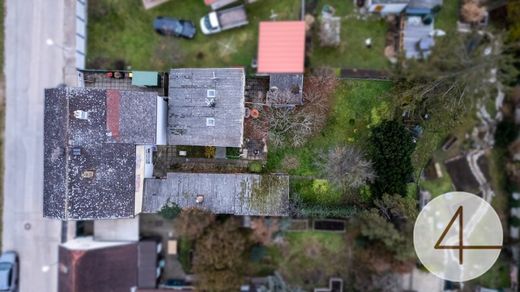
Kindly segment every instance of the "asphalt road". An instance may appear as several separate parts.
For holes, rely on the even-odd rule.
[[[57,291],[57,249],[61,236],[61,222],[42,218],[43,159],[43,122],[44,88],[54,87],[63,82],[65,52],[58,47],[46,45],[46,38],[52,38],[57,45],[63,43],[64,31],[65,0],[6,0],[5,41],[6,112],[5,151],[4,202],[2,250],[14,250],[18,252],[21,260],[20,292]]]

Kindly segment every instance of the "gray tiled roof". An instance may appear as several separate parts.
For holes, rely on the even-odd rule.
[[[270,84],[269,82],[270,91],[267,95],[268,99],[268,102],[272,102],[269,100],[273,89],[274,90],[290,92],[291,96],[291,99],[286,101],[287,104],[296,105],[303,105],[303,97],[302,93],[303,89],[303,74],[270,74]]]
[[[208,68],[204,69],[174,69],[170,70],[169,84],[168,143],[174,145],[214,146],[229,147],[240,147],[243,139],[244,101],[244,93],[245,77],[243,68]],[[208,90],[214,90],[214,97],[209,97]],[[210,106],[212,99],[215,103]]]
[[[224,174],[208,173],[168,173],[166,179],[145,179],[145,186],[143,202],[143,213],[157,213],[167,201],[173,202],[182,207],[195,207],[207,209],[213,213],[222,214],[280,216],[287,216],[287,207],[289,192],[289,177],[285,175],[264,175],[241,173]],[[204,195],[203,203],[196,203],[196,195]]]
[[[62,88],[45,90],[44,141],[44,216],[59,219],[97,219],[130,217],[134,216],[136,148],[135,144],[146,143],[151,144],[155,143],[156,94],[79,88]],[[76,118],[74,114],[78,110],[88,113],[87,119]]]

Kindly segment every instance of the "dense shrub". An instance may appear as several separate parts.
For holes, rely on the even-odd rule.
[[[409,182],[413,172],[413,168],[411,160],[411,155],[415,148],[415,143],[413,142],[412,135],[408,132],[404,126],[396,121],[384,121],[372,130],[369,140],[368,155],[373,164],[373,168],[376,174],[375,182],[371,185],[371,190],[373,194],[379,197],[386,193],[391,194],[399,194],[403,196],[407,195],[407,183]]]
[[[261,163],[256,161],[249,163],[249,171],[254,173],[258,173],[262,172],[263,167]]]
[[[176,218],[179,215],[182,210],[177,204],[169,201],[167,201],[162,207],[158,213],[161,216],[166,219],[170,219],[169,220]]]
[[[506,147],[515,140],[518,135],[518,129],[514,122],[509,120],[502,120],[497,126],[495,134],[495,146],[504,148]]]

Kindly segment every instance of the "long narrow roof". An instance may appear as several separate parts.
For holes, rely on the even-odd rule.
[[[168,202],[172,202],[184,208],[189,207],[205,208],[214,213],[221,214],[248,215],[287,216],[287,207],[289,192],[289,177],[285,175],[263,175],[242,173],[230,174],[202,173],[168,173],[166,179],[145,179],[145,186],[143,202],[143,213],[156,213]],[[203,201],[199,203],[195,201],[199,195],[203,196]]]
[[[304,73],[305,43],[305,21],[277,21],[275,22],[260,22],[258,52],[258,73]]]
[[[74,88],[61,88],[45,90],[44,135],[44,216],[63,220],[72,219],[93,219],[124,218],[134,216],[135,184],[136,144],[155,144],[156,102],[156,93],[150,93]]]

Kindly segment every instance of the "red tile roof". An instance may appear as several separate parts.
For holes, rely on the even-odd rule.
[[[302,21],[274,21],[272,22],[260,22],[258,58],[258,73],[304,73],[305,37],[305,23]]]
[[[111,132],[112,138],[118,142],[120,141],[120,100],[121,96],[119,91],[115,90],[107,90],[106,97],[106,101],[107,107],[106,111],[107,119],[107,129]]]

